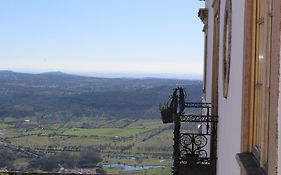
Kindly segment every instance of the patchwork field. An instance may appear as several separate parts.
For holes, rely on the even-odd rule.
[[[127,166],[161,166],[161,168],[153,168],[126,172],[121,168],[104,168],[105,172],[116,174],[169,174],[171,166],[172,147],[173,143],[172,136],[173,130],[173,125],[163,125],[161,121],[152,119],[131,120],[127,119],[117,120],[107,120],[103,118],[90,118],[84,117],[79,120],[57,121],[55,125],[40,121],[34,117],[25,119],[13,120],[6,118],[2,119],[0,127],[0,136],[2,145],[6,144],[10,147],[26,149],[39,155],[50,155],[65,151],[73,154],[77,154],[85,148],[91,148],[97,150],[102,158],[100,165],[123,164]],[[20,155],[14,163],[14,166],[19,169],[28,170],[29,164],[23,162],[28,162],[34,158]]]
[[[136,128],[125,128],[127,129],[121,128],[104,128],[92,129],[88,129],[72,128],[74,129],[65,130],[63,133],[63,135],[76,136],[96,136],[115,137],[128,137],[137,135],[146,131],[150,131],[148,129]]]

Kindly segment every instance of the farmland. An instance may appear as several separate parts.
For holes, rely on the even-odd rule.
[[[115,120],[109,120],[107,123],[104,118],[90,118],[84,117],[82,121],[69,120],[68,122],[57,123],[56,126],[45,123],[41,123],[34,117],[15,120],[11,120],[7,118],[3,118],[0,127],[0,132],[3,143],[7,143],[15,146],[29,149],[40,155],[53,154],[64,151],[74,153],[78,153],[79,151],[89,147],[98,151],[103,160],[99,165],[118,164],[116,163],[134,166],[143,166],[147,165],[160,166],[164,168],[148,169],[143,171],[150,174],[154,172],[163,174],[170,171],[172,148],[172,125],[163,125],[160,120],[154,119],[145,119],[133,120],[129,119]],[[28,171],[28,163],[24,163],[35,159],[23,156],[19,156],[14,163],[15,168]],[[109,173],[124,173],[121,168],[103,168]],[[85,122],[89,123],[86,129]],[[140,170],[135,172],[136,174],[141,172]],[[20,128],[18,123],[22,123]],[[127,123],[125,126],[123,122]]]
[[[163,125],[160,118],[159,105],[168,101],[173,88],[180,86],[186,89],[188,101],[200,101],[202,90],[202,82],[197,80],[160,79],[148,78],[139,79],[86,77],[67,74],[59,72],[36,74],[19,73],[10,71],[0,71],[0,171],[43,172],[90,173],[96,172],[114,174],[138,174],[163,175],[171,173],[173,138],[173,125]],[[194,126],[187,126],[186,129],[194,129]]]

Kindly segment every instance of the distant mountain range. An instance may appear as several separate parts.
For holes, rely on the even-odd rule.
[[[202,80],[202,77],[204,77],[200,74],[192,74],[174,73],[110,73],[92,72],[73,72],[73,74],[76,74],[86,76],[102,77],[111,78],[150,78],[156,78],[175,79],[181,79],[198,80]]]
[[[185,87],[188,93],[188,98],[192,101],[200,101],[202,90],[202,82],[198,80],[165,79],[149,78],[144,78],[140,79],[134,78],[98,78],[67,74],[62,72],[49,72],[38,74],[19,73],[10,71],[0,71],[0,117],[22,117],[31,116],[57,118],[64,118],[84,116],[98,116],[128,118],[152,118],[159,117],[159,113],[158,108],[160,103],[166,102],[173,88],[180,86]]]
[[[90,77],[94,77],[113,78],[155,78],[174,79],[179,79],[198,80],[202,80],[203,77],[202,74],[188,73],[136,73],[116,72],[99,72],[75,71],[66,71],[65,73],[73,75],[77,75]],[[28,70],[22,69],[18,69],[20,70],[16,70],[16,72],[28,73],[37,74],[44,72],[55,73],[64,73],[58,71],[52,72],[45,70],[46,71],[40,70],[32,70],[26,69]]]

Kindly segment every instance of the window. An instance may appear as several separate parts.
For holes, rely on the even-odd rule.
[[[279,7],[280,0],[247,0],[245,4],[244,40],[243,81],[243,93],[242,118],[241,153],[237,154],[237,160],[244,174],[276,174],[277,162],[278,162],[277,151],[277,127],[278,113],[276,109],[278,108],[278,103],[279,83],[278,85],[279,80],[280,46],[280,6]]]
[[[270,76],[270,62],[271,54],[270,56],[271,30],[271,16],[269,15],[271,10],[271,4],[270,0],[258,0],[255,5],[256,9],[255,14],[255,31],[254,35],[255,43],[255,47],[253,61],[254,68],[253,71],[253,83],[252,87],[253,93],[253,99],[252,124],[252,137],[250,137],[251,149],[255,157],[259,162],[262,168],[266,169],[267,165],[268,155],[268,128],[269,106],[269,96],[270,82],[269,84]]]

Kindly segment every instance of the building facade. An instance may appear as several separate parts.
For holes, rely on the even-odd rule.
[[[218,115],[219,119],[217,131],[217,165],[216,169],[217,175],[245,175],[250,174],[257,175],[261,174],[276,175],[281,175],[281,108],[280,53],[281,25],[280,21],[281,17],[281,0],[205,0],[205,8],[199,9],[199,16],[204,25],[203,30],[205,37],[204,69],[203,102],[212,102],[212,115]]]

